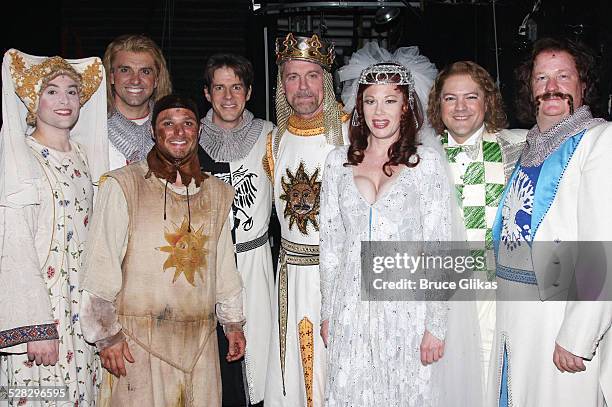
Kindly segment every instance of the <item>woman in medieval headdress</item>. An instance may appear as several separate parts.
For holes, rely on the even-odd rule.
[[[460,394],[451,388],[468,387],[454,377],[454,383],[445,383],[449,376],[435,374],[439,366],[448,371],[446,340],[450,327],[448,303],[434,300],[419,302],[406,290],[398,297],[397,293],[362,300],[364,284],[372,284],[372,279],[361,274],[361,241],[421,242],[426,252],[454,239],[460,240],[459,220],[443,153],[424,116],[421,100],[425,100],[436,73],[435,67],[413,47],[400,49],[393,56],[375,44],[369,44],[354,55],[348,65],[340,70],[340,78],[354,80],[345,87],[343,97],[347,110],[354,107],[350,130],[350,145],[336,148],[327,157],[321,196],[320,262],[322,302],[321,333],[328,346],[328,369],[326,393],[326,406],[449,406],[444,393]],[[471,389],[451,404],[479,406],[482,391]],[[466,353],[453,351],[452,362],[458,362]],[[479,367],[475,343],[473,370]],[[476,325],[475,311],[470,320]],[[480,384],[479,375],[473,380]]]
[[[36,388],[54,385],[54,390],[35,399],[13,399],[17,405],[45,405],[57,401],[59,405],[94,405],[99,385],[99,361],[92,346],[84,342],[79,320],[80,291],[78,282],[83,250],[93,203],[93,183],[108,167],[105,102],[104,71],[100,60],[96,58],[68,61],[58,57],[35,57],[10,49],[4,56],[2,71],[3,93],[3,122],[0,145],[0,286],[3,290],[0,299],[0,386]]]

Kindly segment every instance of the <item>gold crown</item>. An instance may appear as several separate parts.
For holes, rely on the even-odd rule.
[[[329,44],[320,39],[316,33],[309,38],[300,36],[296,37],[290,32],[285,38],[276,38],[276,53],[277,59],[276,61],[278,65],[290,60],[300,60],[317,63],[327,70],[330,70],[335,58],[334,44]]]

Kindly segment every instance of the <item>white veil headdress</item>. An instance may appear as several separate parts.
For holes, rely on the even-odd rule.
[[[29,55],[12,48],[5,53],[2,64],[2,114],[3,122],[0,134],[0,205],[16,208],[39,204],[39,199],[35,180],[41,176],[38,163],[30,152],[25,140],[26,135],[30,134],[34,129],[26,124],[27,115],[35,112],[40,89],[40,77],[54,67],[43,64],[53,58]],[[106,85],[103,65],[98,57],[71,60],[63,60],[83,77],[83,88],[81,96],[81,106],[78,120],[70,133],[70,139],[80,144],[84,149],[87,156],[89,169],[93,182],[97,182],[100,176],[108,170],[108,145],[106,105]]]
[[[80,102],[82,106],[77,123],[70,131],[70,139],[75,140],[85,149],[92,181],[96,181],[102,173],[108,171],[108,141],[106,119],[106,90],[103,67],[100,58],[89,58],[77,60],[67,60],[57,57],[40,57],[28,55],[12,48],[5,53],[2,64],[2,127],[0,131],[0,255],[2,259],[16,255],[5,250],[4,244],[20,234],[15,235],[15,230],[7,227],[8,216],[16,216],[8,208],[20,209],[40,204],[45,197],[39,195],[39,182],[46,182],[44,171],[27,144],[26,137],[35,129],[26,124],[36,120],[39,99],[44,80],[48,80],[56,72],[75,73],[81,77]],[[33,275],[27,272],[22,275],[0,272],[0,287],[16,290],[30,290],[27,298],[45,298],[47,289],[45,284],[31,284]],[[31,310],[27,312],[12,314],[2,324],[8,327],[26,326],[45,322],[48,312],[34,305]],[[5,298],[0,297],[0,306],[4,306],[7,302]],[[25,270],[30,267],[26,258],[24,265]],[[26,348],[20,345],[15,351]],[[4,266],[4,260],[0,266]]]
[[[434,64],[430,62],[428,58],[419,54],[419,49],[415,46],[399,48],[396,52],[392,54],[387,50],[381,47],[375,42],[368,42],[360,49],[353,53],[348,64],[342,67],[338,71],[339,79],[343,83],[342,98],[345,108],[345,112],[351,113],[354,108],[357,91],[359,85],[358,80],[363,70],[371,65],[383,62],[394,62],[402,65],[409,69],[415,83],[415,90],[422,105],[427,103],[428,95],[437,74],[437,70]],[[422,106],[424,112],[427,106]]]
[[[432,365],[432,385],[434,394],[435,406],[444,407],[451,405],[477,407],[484,406],[484,390],[483,375],[480,354],[480,330],[476,302],[464,301],[448,301],[449,308],[444,357],[439,361]],[[454,179],[439,137],[435,133],[426,116],[428,96],[437,74],[436,66],[426,57],[420,54],[417,46],[399,48],[392,54],[374,42],[369,42],[351,56],[349,63],[338,70],[339,78],[343,84],[342,97],[345,112],[352,113],[354,108],[362,71],[374,64],[390,62],[402,65],[410,71],[414,82],[414,89],[419,99],[424,117],[423,124],[418,133],[418,140],[422,145],[432,148],[439,154],[444,167],[451,194],[449,207],[451,211],[452,228],[451,235],[452,242],[465,242],[467,237],[460,206],[455,193]]]
[[[338,70],[339,79],[343,83],[342,96],[345,112],[352,113],[354,108],[359,84],[359,79],[362,71],[372,65],[384,62],[394,62],[402,65],[410,71],[414,84],[414,88],[420,102],[424,118],[423,126],[419,129],[418,140],[422,145],[432,148],[439,153],[442,159],[449,184],[455,190],[452,173],[447,161],[446,155],[439,139],[426,116],[428,96],[438,72],[434,64],[425,56],[419,53],[419,48],[415,46],[398,48],[392,55],[388,50],[380,47],[377,42],[368,42],[363,47],[352,54],[348,64]],[[454,195],[451,200],[452,220],[452,241],[464,242],[467,238],[460,207]]]

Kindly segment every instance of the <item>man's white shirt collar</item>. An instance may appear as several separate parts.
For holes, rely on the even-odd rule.
[[[138,125],[142,125],[143,124],[149,119],[150,115],[150,114],[142,118],[136,119],[130,119],[130,120]]]
[[[457,143],[450,133],[449,132],[448,142],[448,146],[451,147],[458,147],[464,145],[474,145],[478,139],[479,137],[483,132],[485,127],[483,123],[479,129],[473,134],[463,143],[461,144]]]

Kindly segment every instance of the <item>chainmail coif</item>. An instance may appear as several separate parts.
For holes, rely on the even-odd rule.
[[[528,132],[526,145],[520,160],[520,164],[525,167],[533,167],[542,164],[565,140],[583,130],[587,130],[600,124],[605,123],[605,119],[593,118],[589,106],[584,105],[575,110],[574,114],[567,117],[547,131],[541,133],[537,124]]]

